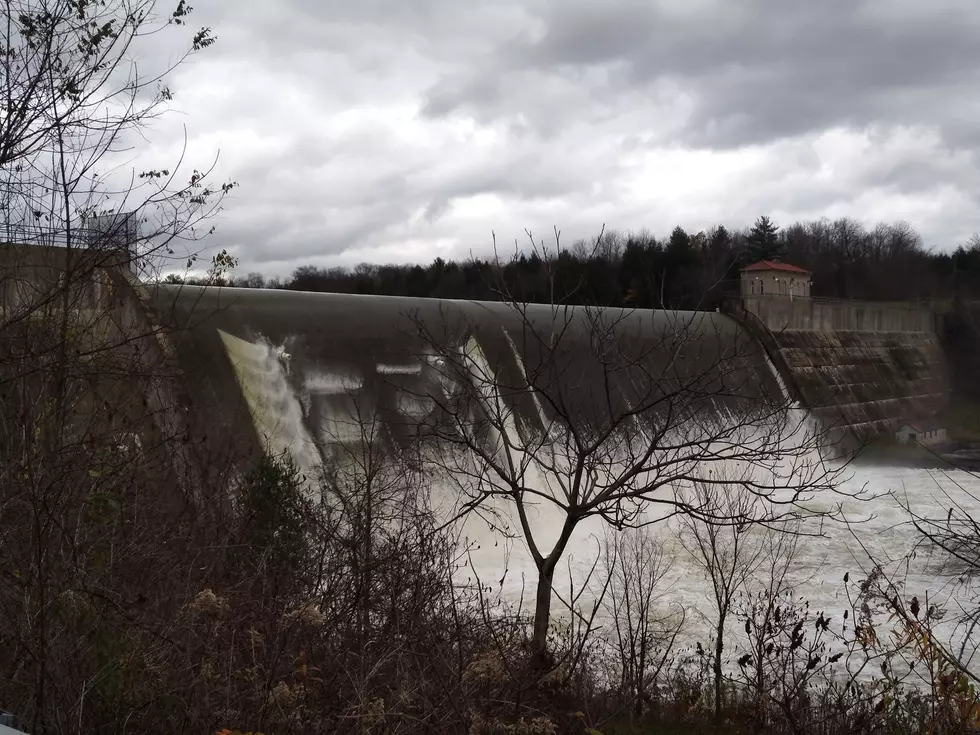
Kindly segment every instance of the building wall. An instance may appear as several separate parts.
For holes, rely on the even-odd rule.
[[[907,304],[879,302],[866,302],[823,299],[800,299],[766,295],[743,297],[743,308],[760,319],[767,328],[774,332],[789,330],[886,332],[936,332],[936,317],[932,310]]]
[[[769,297],[775,296],[799,298],[809,298],[811,278],[808,274],[795,274],[782,271],[750,271],[742,273],[741,280],[742,297],[764,296]]]
[[[940,427],[919,432],[907,425],[903,425],[896,435],[898,442],[902,444],[915,443],[927,446],[934,445],[943,442],[947,439],[947,433],[945,429]]]
[[[901,444],[907,444],[911,437],[914,432],[908,425],[903,425],[896,434],[897,441]]]

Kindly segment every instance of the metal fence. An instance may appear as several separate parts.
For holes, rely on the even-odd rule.
[[[140,273],[141,263],[137,253],[138,229],[135,225],[135,218],[125,217],[123,219],[113,218],[115,224],[103,220],[94,227],[80,227],[74,228],[34,226],[18,224],[0,223],[0,245],[18,247],[32,247],[66,249],[70,246],[74,249],[98,251],[112,256],[113,264],[126,266],[133,274]]]
[[[98,223],[94,226],[64,227],[49,227],[4,223],[0,223],[0,243],[19,245],[34,245],[54,247],[105,248],[118,248],[132,252],[139,237],[139,233],[134,220],[126,217],[116,225],[106,222]]]

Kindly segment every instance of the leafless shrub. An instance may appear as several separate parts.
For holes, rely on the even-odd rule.
[[[756,524],[758,519],[765,521],[766,511],[761,507],[759,498],[749,493],[737,482],[726,483],[722,476],[717,484],[695,483],[692,492],[692,504],[709,509],[712,516],[733,518],[729,524],[705,523],[694,517],[683,517],[680,539],[695,565],[700,568],[708,584],[713,617],[709,619],[713,637],[710,659],[713,679],[713,703],[716,722],[720,723],[724,706],[724,673],[723,664],[726,645],[726,629],[736,600],[765,560],[765,529]]]
[[[661,602],[665,579],[674,562],[659,542],[644,529],[633,529],[607,533],[603,550],[602,574],[609,579],[609,587],[604,599],[605,627],[612,630],[606,635],[610,640],[616,676],[614,688],[633,717],[639,718],[650,703],[655,701],[664,675],[675,654],[674,644],[684,621],[684,609],[666,610]]]

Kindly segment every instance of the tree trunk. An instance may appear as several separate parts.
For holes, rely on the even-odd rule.
[[[643,713],[645,685],[645,679],[647,652],[647,642],[646,631],[644,630],[640,641],[639,652],[636,662],[635,689],[634,715],[636,719],[640,719]]]
[[[553,576],[555,564],[549,559],[545,559],[539,569],[535,601],[535,608],[532,643],[532,647],[535,653],[541,654],[545,652],[550,619],[550,608],[552,593]]]
[[[539,656],[545,654],[547,647],[547,638],[550,620],[550,610],[554,571],[563,554],[569,540],[578,520],[572,517],[566,517],[560,534],[550,554],[546,557],[535,556],[538,573],[538,580],[535,599],[535,611],[533,627],[532,648]],[[525,532],[530,536],[530,531],[525,524]]]
[[[720,723],[722,719],[722,661],[724,645],[724,627],[727,615],[723,612],[719,617],[716,633],[716,637],[713,666],[714,679],[715,719],[716,724]]]

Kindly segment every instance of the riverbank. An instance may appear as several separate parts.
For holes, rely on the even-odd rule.
[[[860,449],[854,459],[855,463],[872,466],[877,465],[918,469],[952,469],[954,466],[947,457],[954,445],[934,446],[927,447],[919,444],[902,444],[892,441],[879,441],[869,443]]]
[[[936,469],[974,471],[980,471],[980,439],[972,437],[963,439],[958,438],[928,446],[917,443],[901,444],[891,439],[881,439],[870,442],[859,450],[854,461],[859,464],[873,465],[883,465],[919,469]]]

